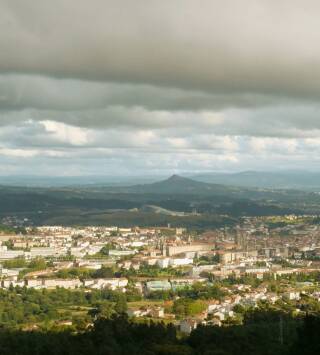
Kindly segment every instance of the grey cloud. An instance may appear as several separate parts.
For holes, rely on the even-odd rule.
[[[152,110],[138,106],[110,106],[103,108],[70,110],[66,111],[54,110],[27,109],[15,111],[0,111],[0,121],[2,125],[13,124],[30,120],[37,121],[51,120],[79,127],[94,129],[117,129],[121,131],[131,128],[133,132],[137,130],[161,130],[163,135],[182,137],[203,132],[219,135],[287,137],[317,137],[320,133],[320,104],[307,105],[298,103],[289,103],[257,108],[229,108],[217,111],[213,110],[184,111],[172,110]]]
[[[217,1],[176,0],[172,1],[143,0],[136,2],[129,0],[75,0],[63,1],[35,0],[28,3],[22,0],[1,0],[0,22],[3,29],[0,35],[0,48],[1,52],[0,71],[4,73],[26,73],[104,81],[139,83],[221,92],[252,92],[284,96],[319,97],[319,69],[320,60],[318,20],[320,5],[318,1],[308,0],[301,7],[301,0],[283,0],[275,2],[267,0],[239,2],[235,0]]]
[[[111,106],[121,106],[130,107],[139,106],[151,110],[188,110],[221,109],[232,106],[250,108],[272,105],[280,101],[278,98],[264,95],[240,93],[232,94],[217,93],[213,94],[202,91],[196,91],[139,84],[127,84],[94,82],[68,79],[62,80],[39,76],[25,75],[0,75],[0,110],[19,110],[28,108],[46,110],[58,110],[62,111],[75,110],[102,109]]]
[[[319,94],[320,90],[319,1],[307,0],[301,6],[301,1],[237,0],[216,1],[212,0],[135,1],[129,0],[35,0],[28,2],[21,0],[0,0],[0,161],[3,171],[57,173],[73,174],[142,171],[172,171],[235,170],[272,167],[276,166],[291,167],[307,165],[315,167],[319,164],[320,148]]]

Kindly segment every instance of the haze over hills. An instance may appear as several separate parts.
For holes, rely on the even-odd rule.
[[[51,188],[55,188],[81,186],[127,186],[139,184],[150,183],[157,181],[162,177],[143,175],[145,176],[128,175],[130,176],[101,175],[66,176],[46,176],[20,175],[18,176],[0,176],[0,185],[9,186]]]
[[[249,187],[280,189],[316,190],[320,189],[320,172],[316,172],[293,170],[289,170],[287,171],[268,172],[256,171],[246,171],[234,173],[218,173],[218,172],[194,174],[190,175],[190,177],[196,180],[208,183],[212,183],[236,186]]]
[[[133,187],[138,193],[142,190],[157,190],[164,192],[173,189],[173,193],[182,192],[203,191],[225,191],[228,186],[228,192],[236,190],[236,187],[259,189],[290,189],[314,191],[320,190],[320,172],[316,172],[296,170],[288,170],[284,171],[244,171],[233,173],[210,172],[193,174],[191,173],[183,173],[172,175],[168,182],[165,175],[124,175],[120,176],[112,175],[65,176],[33,176],[29,175],[11,176],[0,176],[0,185],[9,186],[21,186],[51,188],[70,187],[76,186],[79,187],[111,186],[109,187]],[[207,185],[196,184],[196,182],[206,183]],[[148,187],[145,185],[154,183],[154,185]],[[213,184],[216,186],[210,186],[207,184]]]
[[[226,202],[239,199],[268,200],[273,200],[277,201],[285,199],[299,198],[308,196],[309,197],[313,195],[308,191],[303,191],[291,189],[277,189],[258,187],[251,187],[231,185],[219,183],[210,183],[197,180],[175,174],[168,178],[157,182],[151,183],[128,186],[99,186],[88,188],[88,191],[95,191],[98,193],[113,193],[141,195],[151,194],[156,195],[165,195],[181,197],[182,196],[188,196],[193,198],[206,199],[208,198]]]

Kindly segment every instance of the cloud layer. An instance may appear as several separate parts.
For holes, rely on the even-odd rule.
[[[3,174],[19,173],[58,174],[84,174],[153,173],[163,172],[293,168],[319,169],[320,139],[319,98],[320,92],[320,28],[318,17],[320,6],[319,1],[307,0],[303,5],[297,0],[251,0],[201,1],[181,0],[167,1],[143,0],[134,2],[129,0],[55,0],[35,0],[27,3],[22,0],[0,0],[0,160]]]

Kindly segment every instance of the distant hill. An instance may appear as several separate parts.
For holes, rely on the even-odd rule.
[[[220,225],[221,216],[226,219],[241,216],[279,215],[295,213],[320,214],[320,194],[314,192],[282,189],[272,189],[235,186],[226,184],[210,183],[176,175],[157,182],[126,186],[94,185],[44,188],[26,187],[0,186],[0,219],[10,216],[20,222],[26,218],[37,224],[55,223],[68,224],[100,224],[104,225],[117,222],[122,225],[126,225],[130,222],[134,225],[165,225],[169,223],[181,223],[185,226],[209,227]]]
[[[239,188],[224,185],[220,184],[215,184],[198,181],[188,178],[177,175],[173,175],[167,179],[157,182],[149,184],[143,184],[132,186],[125,188],[118,188],[123,192],[150,194],[174,194],[197,195],[227,195],[233,192],[239,191]]]
[[[320,190],[320,173],[316,172],[292,171],[272,172],[244,171],[246,172],[232,173],[205,173],[193,175],[189,177],[200,182],[219,184],[251,188],[261,188],[284,189],[310,190],[315,191]]]
[[[194,201],[209,201],[211,205],[215,205],[233,202],[237,200],[246,200],[259,201],[263,200],[269,203],[276,203],[281,202],[286,203],[299,203],[302,201],[310,203],[319,203],[320,195],[310,191],[305,191],[294,189],[252,187],[231,185],[225,184],[210,183],[176,175],[173,175],[167,179],[152,183],[129,186],[104,186],[88,188],[87,193],[90,197],[94,193],[96,197],[100,198],[104,195],[123,195],[127,199],[130,195],[130,200],[139,201],[143,204],[154,205],[158,205],[154,200],[162,200],[166,199],[184,201],[188,201],[190,207]],[[172,203],[171,206],[160,206],[171,210],[177,210],[176,208],[172,208]],[[186,212],[185,208],[178,210]],[[154,201],[148,201],[149,198]]]

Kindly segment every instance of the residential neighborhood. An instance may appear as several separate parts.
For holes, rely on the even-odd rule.
[[[1,288],[6,289],[18,287],[37,290],[62,288],[70,290],[108,290],[125,294],[134,292],[140,302],[127,302],[127,313],[129,317],[139,318],[166,319],[174,322],[182,332],[189,333],[200,324],[212,324],[220,326],[228,321],[241,322],[241,314],[246,309],[259,307],[263,304],[277,305],[281,308],[289,303],[295,313],[303,312],[303,306],[307,299],[319,302],[320,248],[320,226],[308,223],[310,217],[287,216],[281,219],[285,226],[276,226],[277,220],[270,218],[242,218],[241,224],[233,228],[222,228],[199,233],[182,228],[158,227],[143,228],[97,227],[93,226],[80,228],[57,226],[28,227],[25,234],[11,235],[0,234]],[[197,305],[187,305],[192,311],[181,311],[180,301],[189,300],[191,294]]]

